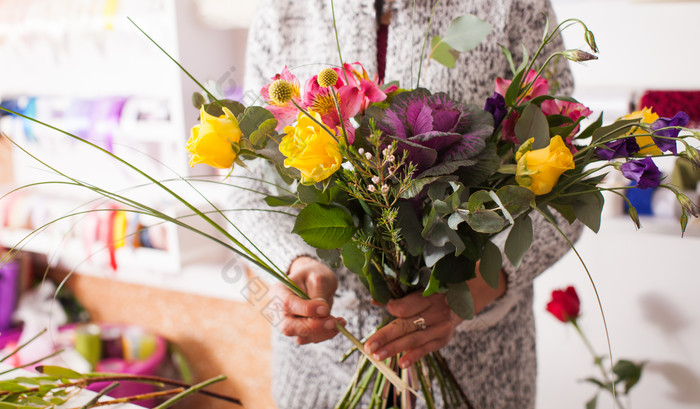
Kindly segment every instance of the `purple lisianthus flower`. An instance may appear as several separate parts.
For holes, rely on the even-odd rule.
[[[504,96],[498,93],[494,92],[493,96],[487,99],[484,108],[485,111],[489,112],[493,115],[494,121],[494,127],[497,128],[501,123],[505,117],[507,113],[507,109],[505,101]]]
[[[475,106],[461,104],[453,101],[444,93],[431,94],[426,89],[419,89],[396,95],[378,125],[386,136],[398,141],[398,151],[408,151],[408,160],[416,166],[418,176],[434,176],[450,174],[460,167],[474,165],[477,161],[476,157],[486,147],[486,139],[493,133],[493,118],[489,113]]]
[[[689,117],[687,113],[680,111],[671,118],[662,117],[658,119],[651,124],[651,128],[655,131],[654,134],[664,138],[653,138],[656,145],[662,152],[670,151],[675,155],[677,155],[677,146],[675,138],[677,138],[681,130],[676,128],[666,129],[661,129],[664,128],[678,126],[683,127],[687,125],[689,121]]]
[[[605,160],[611,160],[614,158],[628,157],[640,150],[635,138],[626,137],[603,144],[608,148],[596,148],[595,152],[597,156]]]
[[[641,189],[655,188],[660,185],[661,173],[653,160],[649,157],[646,157],[640,160],[633,160],[622,164],[621,169],[622,174],[627,178],[637,183],[637,187]]]

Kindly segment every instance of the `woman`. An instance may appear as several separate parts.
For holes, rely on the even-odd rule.
[[[463,321],[450,311],[443,296],[438,294],[425,298],[418,293],[390,302],[386,307],[372,305],[367,291],[353,274],[343,269],[334,272],[311,255],[316,253],[297,236],[290,234],[293,218],[263,212],[249,219],[250,228],[243,230],[253,234],[256,244],[265,249],[275,249],[274,262],[283,268],[288,267],[289,276],[311,296],[311,301],[299,300],[281,285],[274,285],[274,295],[284,308],[284,316],[273,336],[273,394],[280,409],[301,408],[332,408],[339,398],[355,370],[354,362],[339,363],[339,358],[351,345],[333,329],[336,318],[358,337],[366,336],[379,324],[387,310],[398,319],[368,338],[365,349],[380,358],[400,352],[407,352],[400,364],[408,365],[427,353],[442,348],[442,352],[470,400],[477,408],[534,408],[536,366],[532,301],[532,280],[561,257],[569,248],[554,228],[535,216],[536,237],[532,247],[518,269],[506,262],[502,269],[499,289],[489,288],[479,276],[469,282],[478,315],[472,321]],[[532,51],[539,43],[545,23],[545,14],[553,21],[554,16],[549,0],[450,0],[440,2],[435,11],[430,35],[444,33],[452,19],[461,14],[474,14],[494,25],[493,33],[474,51],[461,55],[455,68],[450,70],[432,61],[421,73],[420,85],[434,91],[447,91],[453,99],[482,104],[493,93],[495,77],[509,77],[509,68],[498,44],[508,47],[518,60],[522,42]],[[339,62],[333,25],[330,0],[261,0],[257,17],[250,31],[245,72],[247,89],[258,90],[286,65],[301,79],[309,78],[322,67]],[[385,4],[375,4],[374,0],[337,0],[334,5],[341,52],[345,62],[361,62],[370,73],[383,71],[386,81],[398,80],[403,88],[416,86],[420,52],[433,0],[387,0]],[[558,68],[560,91],[570,91],[572,84],[570,72],[563,61]],[[564,222],[560,225],[570,239],[578,238],[581,227]],[[259,206],[259,197],[238,198],[242,208]],[[419,331],[414,322],[419,316],[424,319],[425,329]],[[251,187],[258,190],[266,190],[260,182]],[[388,35],[378,22],[388,23]],[[561,49],[561,42],[550,49]]]

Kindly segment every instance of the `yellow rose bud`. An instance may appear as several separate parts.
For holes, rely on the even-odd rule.
[[[207,113],[203,108],[200,111],[200,117],[201,123],[193,127],[191,136],[187,142],[186,147],[191,156],[190,161],[190,166],[200,163],[204,163],[217,168],[230,168],[233,164],[236,158],[238,149],[238,144],[242,135],[237,119],[230,110],[224,107],[224,115],[216,117]]]
[[[559,178],[566,170],[574,169],[573,155],[562,139],[558,134],[550,140],[550,145],[541,149],[532,150],[533,137],[521,146],[516,154],[517,167],[516,172],[516,181],[520,186],[528,188],[536,195],[543,195],[549,193],[553,189]]]
[[[296,168],[301,172],[303,184],[312,184],[327,179],[341,167],[342,157],[336,139],[305,114],[300,112],[296,126],[288,126],[284,128],[285,135],[282,140],[279,147],[280,151],[285,157],[284,166]],[[310,112],[318,122],[322,121],[320,115],[314,112]]]
[[[660,149],[655,144],[651,136],[645,135],[647,136],[640,136],[635,138],[637,143],[641,149],[638,154],[645,155],[661,155],[662,153]],[[643,110],[636,111],[622,117],[622,119],[640,119],[642,123],[650,124],[659,119],[659,115],[653,112],[652,108],[646,107]],[[631,134],[647,134],[648,132],[640,128],[635,127]]]

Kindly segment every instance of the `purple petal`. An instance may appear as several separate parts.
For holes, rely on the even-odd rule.
[[[408,136],[406,131],[404,122],[401,118],[397,112],[391,110],[387,110],[382,120],[382,130],[392,135],[397,138],[405,140]]]
[[[628,137],[609,142],[604,145],[610,149],[601,148],[597,148],[596,153],[599,157],[605,160],[611,160],[614,158],[628,157],[640,150],[635,138]]]
[[[433,129],[444,132],[453,132],[457,125],[461,115],[461,112],[457,110],[442,110],[438,111],[433,111]]]
[[[441,151],[449,147],[462,139],[462,135],[453,133],[446,133],[434,131],[408,138],[410,141],[429,148],[434,149],[437,151]]]
[[[638,188],[643,189],[654,188],[660,185],[661,173],[653,160],[649,157],[645,157],[644,159],[631,161],[624,163],[621,167],[621,171],[624,176],[629,179],[636,182]]]
[[[650,127],[655,131],[654,134],[664,138],[652,138],[657,146],[662,152],[669,151],[676,155],[677,153],[677,145],[675,140],[666,138],[677,138],[680,132],[680,129],[673,128],[669,129],[661,129],[663,128],[679,126],[677,127],[683,127],[687,125],[689,121],[689,117],[687,113],[680,111],[671,118],[660,117]]]
[[[483,138],[477,137],[462,137],[460,141],[455,144],[446,152],[445,152],[441,158],[441,162],[460,161],[471,158],[477,155],[485,148],[486,144]]]
[[[407,111],[408,126],[412,126],[414,135],[424,134],[433,130],[433,118],[431,114],[431,110],[428,106],[421,104],[412,104]]]
[[[504,97],[498,93],[494,93],[492,97],[487,98],[484,108],[485,111],[489,112],[493,115],[495,124],[494,127],[497,128],[501,123],[505,117],[507,109]]]

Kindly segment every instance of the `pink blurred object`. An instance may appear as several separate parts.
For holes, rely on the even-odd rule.
[[[96,372],[114,373],[151,376],[157,375],[159,367],[165,358],[167,350],[166,342],[162,337],[149,333],[138,327],[125,325],[99,324],[103,334],[113,338],[116,333],[123,338],[129,338],[129,341],[123,343],[133,351],[129,354],[129,361],[122,356],[104,356],[98,363],[95,369]],[[143,384],[135,382],[120,382],[120,386],[109,393],[110,397],[117,398],[155,392],[155,386],[148,384]],[[3,333],[0,337],[0,350],[17,342],[21,335],[21,327]],[[151,408],[157,404],[154,398],[135,402],[136,405]],[[76,330],[76,324],[70,324],[60,327],[60,333],[68,335]],[[92,383],[87,389],[94,391],[100,391],[111,383]],[[137,349],[138,334],[146,341],[146,348],[141,348],[141,352],[132,352]],[[112,351],[122,351],[118,348],[111,348]],[[106,342],[114,342],[114,339],[107,339]]]
[[[19,264],[15,261],[8,261],[0,267],[0,332],[3,332],[11,327],[13,313],[16,307],[18,293],[19,279]]]

